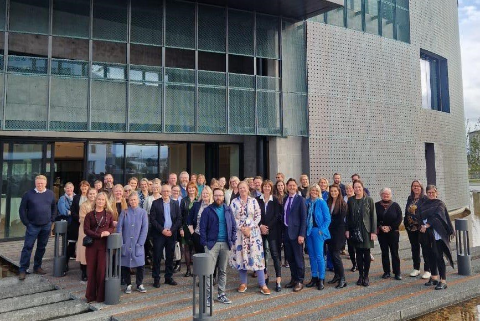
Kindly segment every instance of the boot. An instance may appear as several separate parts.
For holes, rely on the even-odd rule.
[[[335,274],[333,279],[327,282],[328,284],[332,284],[337,283],[340,279],[340,277],[336,274]]]
[[[319,279],[318,284],[317,282],[317,286],[318,290],[323,290],[324,288],[324,279]]]
[[[307,284],[306,285],[307,288],[310,288],[317,285],[319,281],[318,277],[312,277],[311,281]]]
[[[80,264],[82,274],[81,275],[81,280],[83,281],[87,281],[87,266],[82,264]]]
[[[338,289],[346,287],[347,285],[346,280],[345,282],[345,277],[341,277],[336,287]]]
[[[63,271],[68,272],[69,270],[69,257],[67,257],[66,265],[65,266],[65,270]]]

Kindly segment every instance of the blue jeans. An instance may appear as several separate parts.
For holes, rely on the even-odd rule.
[[[35,242],[37,241],[37,247],[35,252],[33,269],[34,271],[41,267],[42,261],[51,231],[51,223],[39,226],[31,224],[28,225],[26,230],[25,237],[24,245],[21,254],[19,272],[26,272],[30,265],[30,261],[31,255]]]
[[[325,279],[325,259],[323,253],[324,246],[324,242],[323,235],[319,235],[319,228],[315,227],[311,229],[311,234],[307,237],[307,241],[309,256],[311,267],[311,273],[312,277],[317,277],[320,279]]]

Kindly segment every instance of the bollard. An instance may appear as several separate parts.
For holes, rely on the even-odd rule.
[[[119,303],[121,288],[120,289],[121,284],[120,283],[121,273],[120,269],[121,249],[123,241],[121,234],[117,233],[113,233],[107,237],[106,260],[106,266],[105,289],[105,304],[110,305],[114,305]]]
[[[458,274],[467,276],[471,275],[471,257],[469,244],[468,219],[455,219],[456,241],[457,260],[458,268]]]
[[[55,240],[54,249],[53,272],[53,277],[62,277],[66,275],[66,264],[68,259],[66,254],[67,246],[67,233],[68,221],[63,220],[55,222],[54,228]]]
[[[209,254],[203,253],[199,254],[195,254],[193,257],[193,321],[210,319],[213,314],[213,273],[214,269],[212,257]],[[206,286],[209,286],[211,298],[211,301],[209,315],[207,315],[206,305],[207,301],[206,290]],[[197,315],[196,306],[196,280],[197,276],[199,279],[199,310]],[[210,277],[210,281],[208,285],[206,285],[207,277]]]

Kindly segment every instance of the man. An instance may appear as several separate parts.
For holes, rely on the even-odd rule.
[[[105,192],[107,192],[110,197],[112,195],[112,191],[114,184],[114,179],[112,175],[110,174],[106,174],[104,177],[104,188]]]
[[[170,187],[175,187],[173,186],[177,185],[177,175],[174,173],[170,173],[168,181],[168,185],[169,183]]]
[[[306,174],[302,174],[300,177],[300,181],[301,187],[300,185],[299,190],[303,198],[306,198],[307,196],[308,191],[309,187],[309,179],[307,175]]]
[[[260,196],[262,195],[261,191],[261,187],[263,182],[263,178],[260,176],[255,176],[255,177],[253,180],[253,189],[251,193],[251,196],[255,198]]]
[[[183,198],[187,197],[188,193],[187,190],[187,186],[190,180],[188,172],[184,171],[182,171],[179,176],[181,193],[182,198]]]
[[[21,253],[19,273],[19,280],[24,280],[30,264],[31,253],[37,240],[37,247],[35,253],[34,260],[33,273],[43,275],[47,273],[41,268],[43,258],[50,234],[52,222],[54,222],[56,214],[56,203],[54,193],[50,190],[46,189],[47,179],[44,175],[38,175],[35,179],[35,188],[26,192],[23,196],[20,204],[19,213],[21,221],[26,227],[24,245]]]
[[[181,224],[181,215],[178,203],[170,198],[171,192],[171,188],[169,184],[162,186],[162,197],[154,201],[153,201],[150,213],[150,220],[152,227],[152,232],[154,248],[153,255],[153,263],[152,276],[154,280],[153,287],[160,288],[160,264],[164,248],[166,257],[165,264],[165,284],[173,285],[177,285],[177,282],[173,278],[173,258],[176,239],[177,231]]]
[[[342,195],[343,196],[347,195],[346,194],[345,185],[341,183],[341,175],[339,173],[335,173],[333,176],[333,178],[334,184],[339,185]]]
[[[180,206],[182,198],[180,190],[180,186],[176,185],[172,187],[171,198],[173,200],[178,202],[179,206]],[[180,272],[181,270],[181,259],[175,261],[174,272],[175,273]],[[180,233],[178,230],[177,236],[177,240],[180,240]]]
[[[304,199],[298,193],[297,184],[294,178],[290,178],[287,182],[287,187],[288,195],[284,200],[284,215],[283,219],[285,228],[284,233],[284,248],[286,258],[290,266],[291,276],[291,281],[284,287],[289,288],[293,288],[294,293],[303,290],[303,282],[305,273],[304,262],[303,246],[306,233],[306,223],[307,211]]]
[[[236,224],[235,219],[231,211],[230,207],[224,204],[224,191],[218,188],[213,191],[214,203],[210,205],[203,211],[200,222],[200,242],[205,249],[205,253],[211,254],[214,266],[218,264],[218,293],[217,300],[222,303],[227,304],[232,303],[226,296],[226,270],[228,262],[229,254],[231,247],[235,244],[236,234]],[[211,296],[209,287],[207,287],[207,307],[212,304]],[[210,282],[208,278],[207,285]]]
[[[153,192],[153,180],[149,180],[148,183],[148,192],[150,196]]]
[[[279,172],[276,174],[276,181],[285,181],[285,175],[283,173]]]
[[[352,185],[356,180],[360,180],[360,178],[359,174],[354,174],[351,177],[352,181]],[[370,196],[370,194],[369,190],[365,187],[364,186],[364,190],[367,195]]]

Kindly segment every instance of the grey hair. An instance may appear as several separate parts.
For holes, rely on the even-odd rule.
[[[381,189],[380,194],[381,195],[386,192],[390,192],[388,193],[392,194],[392,192],[391,188],[385,187]]]

